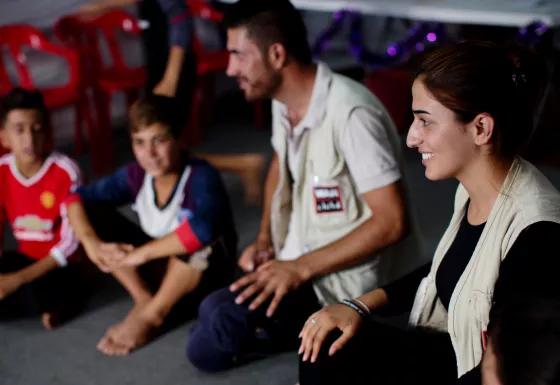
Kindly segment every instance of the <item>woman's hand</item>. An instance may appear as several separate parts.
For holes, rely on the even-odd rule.
[[[348,306],[340,304],[336,304],[325,308],[311,315],[305,324],[300,334],[302,341],[299,351],[299,355],[303,353],[303,361],[307,361],[310,357],[312,363],[315,362],[320,351],[321,346],[328,334],[337,328],[342,331],[342,336],[337,339],[331,346],[329,350],[330,357],[343,347],[357,332],[362,322],[362,316],[357,312]]]

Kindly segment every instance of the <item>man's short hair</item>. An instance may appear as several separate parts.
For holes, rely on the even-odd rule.
[[[307,29],[301,16],[289,0],[240,0],[229,7],[224,16],[223,24],[227,28],[245,27],[250,37],[260,45],[261,50],[265,52],[271,44],[278,43],[283,45],[288,55],[301,64],[310,64],[312,60],[311,50],[307,38]]]

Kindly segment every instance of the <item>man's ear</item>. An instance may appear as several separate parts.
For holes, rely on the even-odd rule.
[[[273,69],[278,70],[282,69],[286,64],[287,58],[287,54],[285,48],[282,44],[278,43],[274,43],[269,46],[268,51],[268,60],[270,64]]]
[[[494,118],[490,115],[486,113],[478,114],[472,122],[472,130],[475,144],[482,146],[491,143],[492,137],[494,134],[495,123]]]

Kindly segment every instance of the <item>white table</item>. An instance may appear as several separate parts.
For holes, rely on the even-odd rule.
[[[544,1],[542,5],[538,5],[540,0],[405,0],[291,0],[297,8],[304,10],[334,12],[343,8],[348,8],[359,12],[365,15],[387,16],[410,19],[420,21],[430,21],[448,23],[470,24],[500,26],[523,27],[535,21],[539,21],[550,27],[560,26],[560,0],[552,0]],[[238,0],[220,0],[226,3],[233,3]]]

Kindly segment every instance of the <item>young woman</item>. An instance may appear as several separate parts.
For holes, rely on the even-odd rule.
[[[520,49],[510,49],[488,42],[464,42],[436,51],[425,58],[417,71],[412,89],[414,119],[406,143],[420,152],[429,180],[456,178],[460,182],[455,199],[454,213],[449,226],[441,240],[431,264],[383,288],[326,308],[310,316],[301,331],[300,385],[323,384],[386,384],[480,382],[479,364],[486,345],[486,332],[491,309],[514,297],[560,297],[560,288],[557,278],[559,259],[548,251],[555,249],[560,231],[560,194],[536,168],[518,156],[531,134],[533,110],[541,91],[542,63],[530,52]],[[404,331],[373,321],[368,315],[412,310],[409,331]]]

